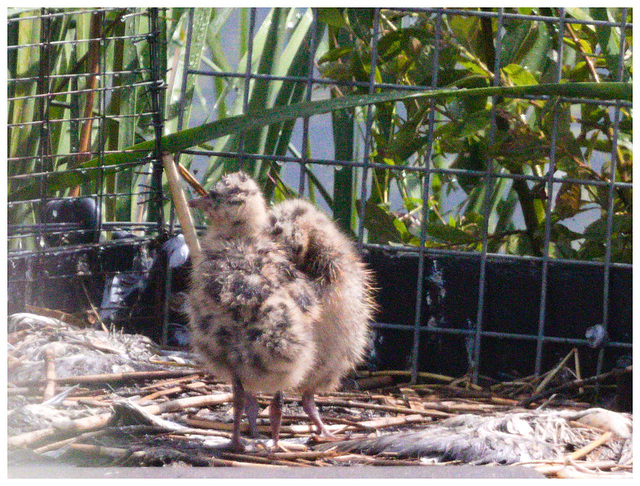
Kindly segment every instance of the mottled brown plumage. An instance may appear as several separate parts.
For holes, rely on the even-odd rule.
[[[254,392],[275,393],[271,409],[274,441],[277,442],[280,423],[281,392],[296,388],[307,375],[315,362],[316,350],[313,329],[319,316],[319,302],[311,282],[295,266],[280,246],[265,235],[264,230],[268,221],[266,204],[259,189],[253,180],[243,173],[234,173],[223,178],[208,196],[191,202],[191,206],[205,211],[209,220],[209,226],[202,240],[203,259],[192,271],[189,299],[189,312],[193,346],[208,367],[216,376],[234,384],[234,421],[233,448],[241,449],[239,423],[245,403],[251,428],[254,435],[257,410]]]
[[[316,358],[313,366],[296,389],[302,393],[304,409],[317,426],[321,434],[330,436],[315,407],[314,393],[336,390],[342,378],[363,359],[368,340],[369,327],[375,308],[372,292],[372,278],[361,259],[354,245],[326,215],[304,200],[288,200],[273,207],[270,213],[270,233],[272,238],[283,245],[291,260],[315,284],[320,302],[320,315],[313,329],[313,337],[316,348]]]
[[[324,436],[329,434],[315,406],[314,393],[335,390],[342,378],[362,360],[368,340],[369,324],[374,310],[371,277],[352,243],[327,216],[305,201],[291,200],[275,205],[269,213],[257,183],[243,172],[224,176],[207,197],[192,201],[191,206],[205,211],[210,222],[202,241],[202,261],[193,269],[189,303],[193,346],[216,377],[232,382],[234,393],[234,421],[233,447],[240,449],[239,422],[244,408],[247,414],[252,435],[256,432],[257,404],[255,392],[275,393],[270,408],[273,439],[277,443],[281,418],[282,392],[292,390],[301,393],[303,408]]]

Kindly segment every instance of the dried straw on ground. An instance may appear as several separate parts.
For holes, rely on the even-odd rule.
[[[168,464],[219,467],[324,467],[366,464],[390,466],[498,462],[530,466],[550,477],[630,477],[632,470],[632,415],[599,410],[579,401],[578,388],[572,402],[558,406],[552,397],[533,404],[536,408],[525,409],[518,403],[531,394],[518,389],[527,380],[488,389],[446,377],[423,374],[421,380],[431,382],[409,386],[406,372],[362,373],[354,382],[369,390],[335,392],[318,398],[328,429],[342,441],[329,443],[316,436],[301,407],[299,396],[286,396],[285,401],[281,443],[289,452],[273,452],[266,438],[253,441],[253,448],[240,455],[229,451],[232,399],[229,386],[214,382],[190,362],[183,353],[170,354],[135,336],[77,328],[58,320],[34,315],[13,316],[9,332],[9,465],[46,464],[157,466]],[[257,395],[259,407],[258,432],[269,435],[269,396]],[[499,455],[491,443],[499,438],[501,444],[513,442],[510,455]],[[78,360],[79,375],[68,374],[68,356]],[[55,396],[45,400],[44,391],[54,383]],[[56,342],[55,352],[47,358],[46,349]],[[120,360],[116,368],[106,372],[116,356]],[[144,343],[137,347],[125,348],[132,342]]]

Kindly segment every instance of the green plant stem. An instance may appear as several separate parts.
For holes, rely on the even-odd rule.
[[[535,256],[542,256],[542,252],[543,242],[538,230],[539,222],[537,218],[534,203],[534,198],[525,180],[517,179],[513,179],[513,187],[518,196],[524,219],[526,228],[526,233],[530,240],[532,251]],[[522,173],[521,171],[513,172],[511,173]]]

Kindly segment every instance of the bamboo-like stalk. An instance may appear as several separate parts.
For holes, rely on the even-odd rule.
[[[188,183],[202,196],[207,196],[207,191],[203,187],[192,175],[183,165],[178,162],[176,162],[177,169],[184,180]]]
[[[191,214],[189,210],[187,202],[181,187],[177,169],[172,155],[165,153],[162,158],[165,171],[168,180],[171,193],[178,217],[186,243],[189,248],[192,261],[196,266],[200,261],[202,252]]]
[[[591,442],[585,446],[567,456],[567,460],[577,460],[582,458],[586,455],[611,439],[613,436],[612,432],[607,431],[595,440]]]
[[[100,56],[100,42],[102,23],[102,14],[98,12],[94,12],[91,17],[90,26],[90,39],[87,61],[87,70],[90,74],[87,80],[86,88],[87,92],[83,116],[84,120],[82,124],[80,136],[79,156],[78,161],[81,163],[85,161],[90,157],[91,137],[93,122],[93,114],[99,70]],[[80,185],[77,185],[70,190],[69,197],[77,197],[80,193]]]
[[[162,370],[158,371],[143,371],[125,372],[109,374],[100,374],[90,375],[72,376],[64,378],[58,378],[55,380],[58,385],[63,384],[74,384],[78,383],[91,384],[98,384],[118,382],[126,382],[148,380],[160,378],[168,378],[190,376],[193,374],[193,370],[178,371],[174,370]],[[25,380],[13,383],[17,386],[40,384],[46,383],[46,380]]]

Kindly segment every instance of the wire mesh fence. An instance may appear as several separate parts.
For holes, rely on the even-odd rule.
[[[630,121],[630,104],[579,98],[531,97],[520,101],[492,98],[490,111],[483,107],[430,102],[415,106],[401,102],[392,107],[378,106],[349,114],[310,118],[296,125],[288,151],[255,150],[240,142],[236,152],[221,144],[215,149],[189,152],[205,157],[208,168],[238,158],[242,167],[260,174],[259,164],[267,165],[298,193],[313,197],[359,240],[379,274],[383,271],[382,251],[396,256],[408,251],[416,256],[381,275],[383,312],[376,324],[380,348],[388,342],[394,358],[386,364],[411,370],[415,379],[419,370],[462,371],[469,368],[495,376],[499,370],[519,369],[537,373],[578,345],[588,356],[592,335],[601,332],[616,336],[595,351],[593,374],[630,350],[630,171],[630,152],[621,148],[629,133],[620,127]],[[251,113],[254,96],[268,81],[274,86],[304,85],[306,100],[350,93],[371,93],[387,90],[433,89],[451,85],[474,86],[577,80],[626,80],[631,30],[626,11],[617,11],[618,17],[580,18],[575,11],[549,8],[543,16],[496,9],[482,11],[442,9],[399,10],[369,9],[335,19],[330,11],[315,12],[305,48],[318,55],[315,66],[301,64],[293,77],[285,68],[239,62],[236,70],[199,69],[191,72],[204,83],[223,79],[244,94],[242,113]],[[268,41],[269,32],[259,35],[277,20],[255,21],[261,12],[252,9],[248,28],[260,45]],[[607,53],[605,47],[591,49],[582,44],[590,36],[615,36],[618,48]],[[329,25],[326,43],[319,51],[317,35],[323,22]],[[290,46],[303,20],[291,28]],[[248,43],[247,60],[257,58],[250,50],[255,44]]]
[[[70,311],[110,305],[102,300],[104,282],[116,277],[122,279],[144,269],[146,259],[135,256],[156,237],[165,232],[163,211],[162,172],[155,153],[142,152],[135,162],[118,166],[102,163],[105,154],[122,151],[142,136],[160,137],[162,133],[165,63],[157,47],[164,37],[157,10],[97,9],[15,9],[8,19],[8,140],[9,223],[8,227],[10,312],[23,309],[28,305]],[[86,166],[94,158],[98,163]]]
[[[584,374],[598,374],[631,353],[631,209],[632,173],[631,102],[576,96],[545,96],[415,99],[344,110],[231,134],[182,152],[180,159],[207,188],[224,172],[243,169],[257,177],[270,201],[301,195],[324,209],[356,240],[377,277],[382,310],[375,323],[371,365],[409,370],[414,381],[421,370],[506,379],[529,373],[540,374],[575,347],[580,351]],[[24,302],[31,303],[42,255],[80,247],[97,249],[88,263],[100,261],[123,228],[138,241],[179,232],[163,194],[156,154],[146,154],[130,168],[105,166],[95,165],[100,177],[77,178],[81,191],[52,177],[53,171],[71,178],[76,162],[130,145],[140,138],[159,140],[165,122],[169,132],[236,115],[254,115],[272,107],[343,96],[405,90],[515,86],[541,83],[630,81],[632,26],[630,9],[443,9],[195,9],[183,11],[108,9],[77,12],[53,10],[10,17],[9,65],[17,67],[9,79],[10,195],[10,281]],[[86,228],[82,219],[64,227],[37,211],[64,201],[94,201],[91,211],[99,226]],[[156,288],[156,338],[167,341],[172,273],[161,273],[168,284]],[[127,267],[131,275],[150,273],[135,250],[125,265],[94,271],[111,279]],[[22,45],[20,35],[27,26],[41,30],[40,43]],[[29,64],[33,70],[19,73],[19,56],[51,61]],[[70,75],[57,75],[60,62],[81,66]],[[114,103],[128,98],[136,100],[127,110],[110,110]],[[91,241],[69,240],[70,230]],[[74,268],[59,278],[77,277],[77,259]],[[137,117],[149,122],[142,136]],[[83,127],[93,135],[83,146]],[[90,34],[97,24],[103,25],[99,36]],[[118,70],[110,63],[122,56]],[[170,268],[168,257],[157,265]]]

